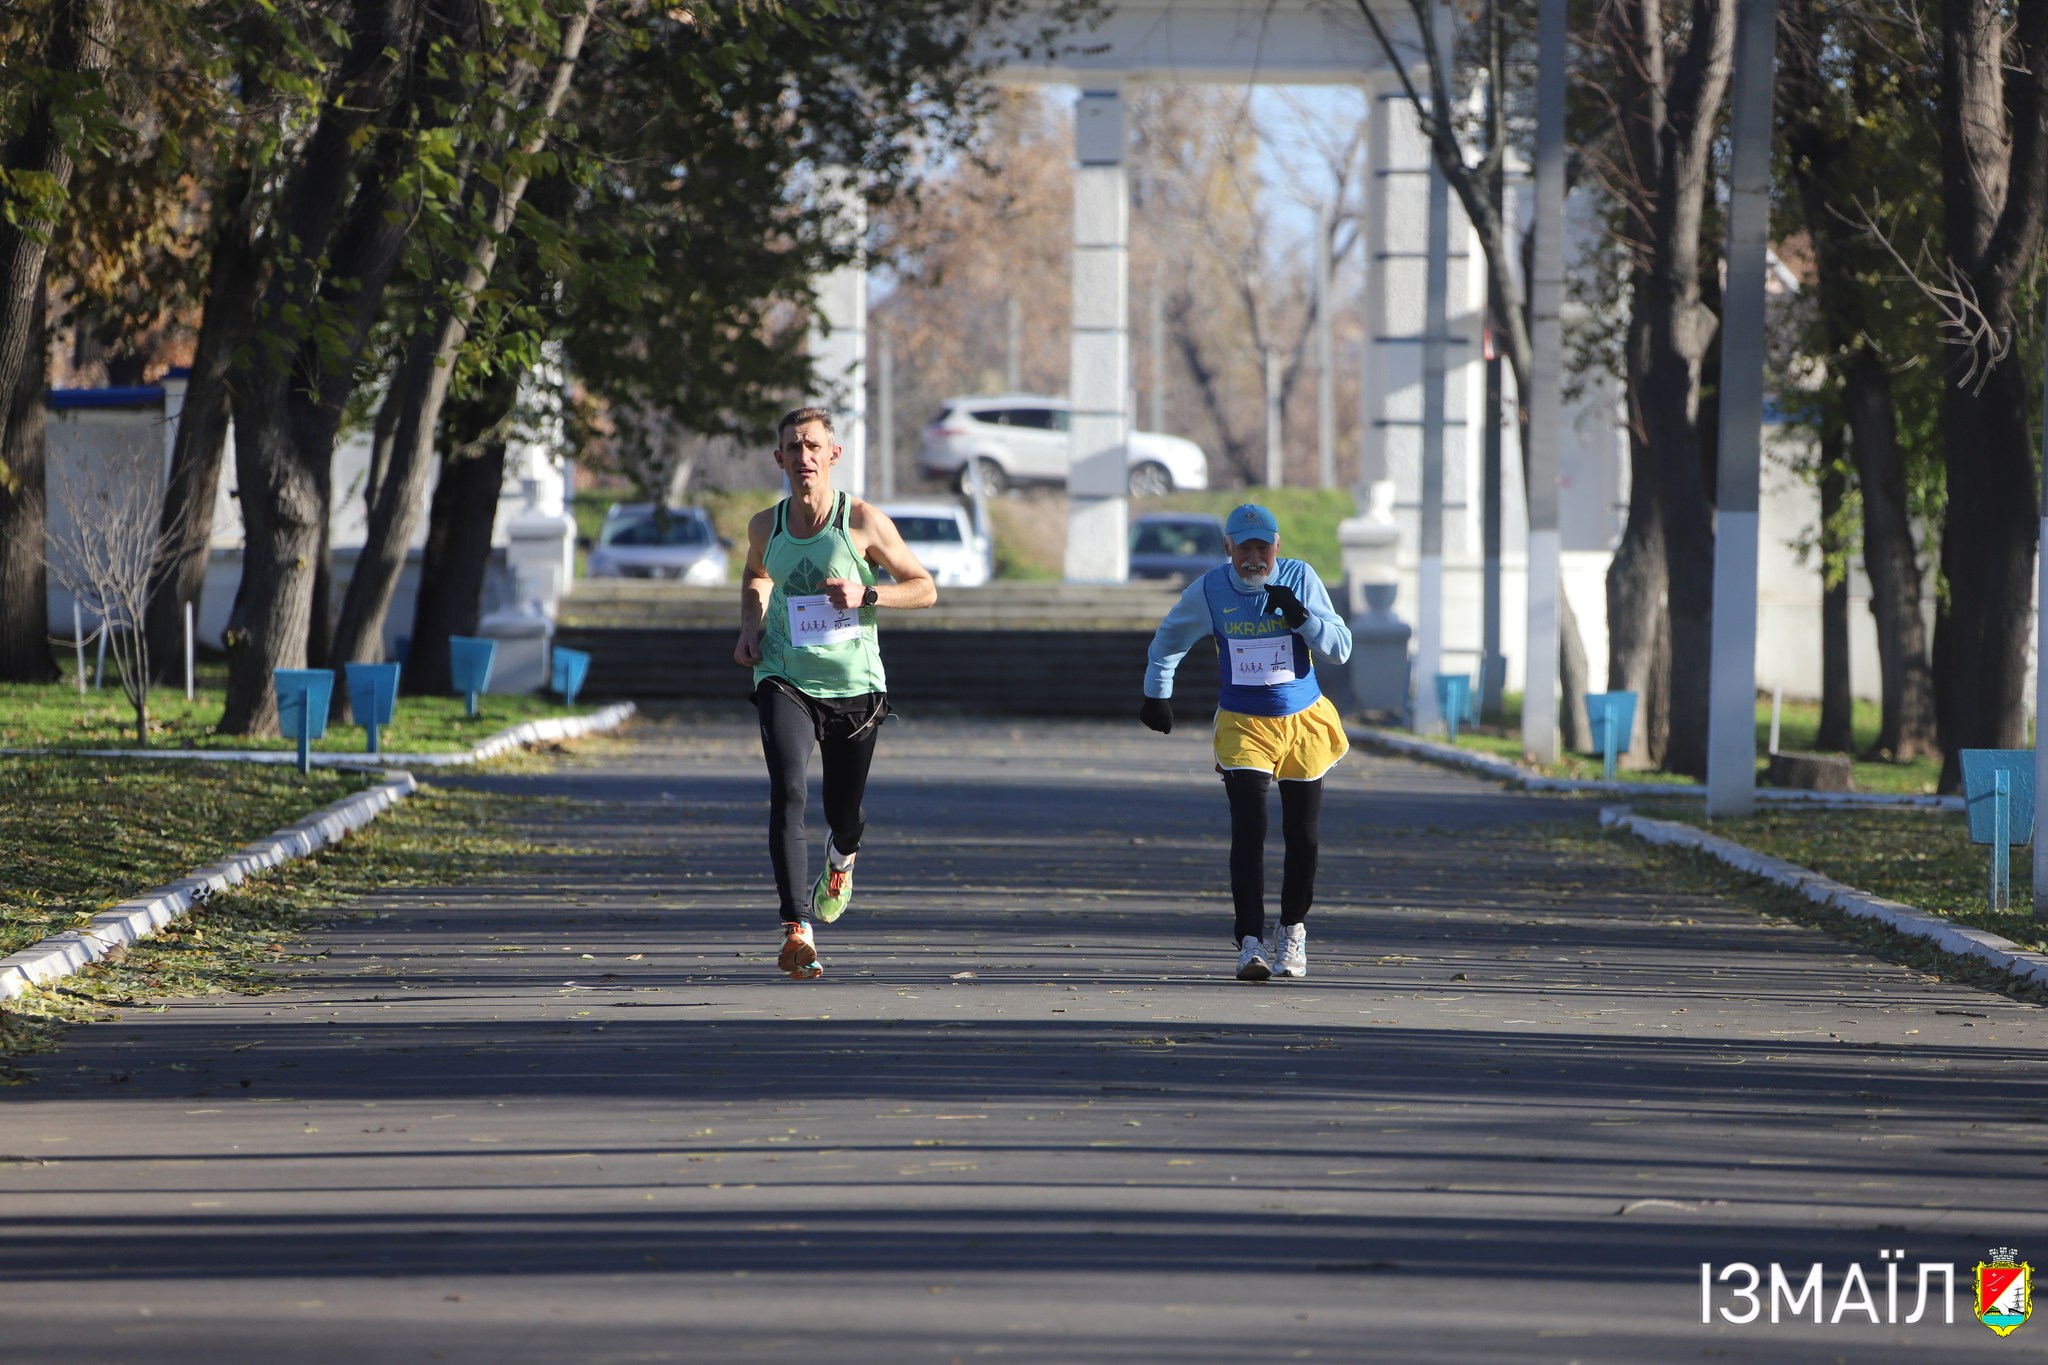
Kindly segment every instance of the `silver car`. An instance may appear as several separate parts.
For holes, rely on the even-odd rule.
[[[973,473],[978,469],[984,494],[995,495],[1018,483],[1066,483],[1070,462],[1070,406],[1065,400],[1032,395],[948,398],[922,435],[919,463],[924,474],[949,479],[963,493],[970,493]],[[1160,433],[1132,432],[1127,440],[1128,488],[1133,496],[1155,496],[1178,490],[1199,490],[1209,487],[1205,452],[1193,441]]]
[[[608,510],[588,559],[586,572],[589,577],[676,579],[699,585],[723,584],[728,576],[727,544],[719,537],[708,513],[699,508],[669,508],[665,526],[657,521],[652,503],[616,504]]]

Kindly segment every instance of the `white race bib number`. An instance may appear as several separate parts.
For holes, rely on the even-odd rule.
[[[805,648],[825,646],[859,638],[861,631],[860,613],[858,607],[840,608],[833,606],[826,595],[786,596],[790,639],[795,646]]]
[[[1295,680],[1293,634],[1288,634],[1244,640],[1234,639],[1230,641],[1232,682],[1242,686],[1275,686]]]

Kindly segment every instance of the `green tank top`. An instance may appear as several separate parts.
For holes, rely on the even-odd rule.
[[[878,644],[875,607],[863,607],[841,612],[824,599],[820,583],[829,578],[855,579],[869,586],[876,582],[874,571],[856,551],[847,524],[848,494],[838,493],[833,515],[815,535],[799,539],[789,531],[789,499],[777,504],[763,564],[774,584],[761,632],[761,661],[754,670],[755,683],[779,677],[813,698],[840,698],[887,692]]]

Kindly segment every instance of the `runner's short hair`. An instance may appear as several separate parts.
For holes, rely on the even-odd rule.
[[[835,434],[830,412],[822,407],[806,406],[791,410],[781,418],[777,426],[777,437],[779,446],[787,434],[807,423],[816,422],[822,424],[828,434]]]

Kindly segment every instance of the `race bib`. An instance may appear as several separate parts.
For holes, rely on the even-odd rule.
[[[833,606],[826,595],[786,596],[790,641],[799,648],[821,647],[859,638],[861,631],[860,613],[857,607],[840,608]]]
[[[1289,633],[1275,636],[1230,641],[1232,682],[1244,686],[1274,686],[1295,681],[1293,635]]]

